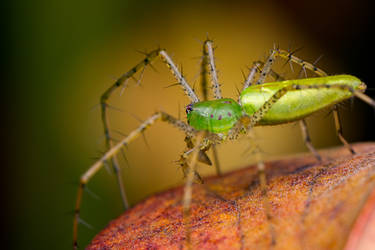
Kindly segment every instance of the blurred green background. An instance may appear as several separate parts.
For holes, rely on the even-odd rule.
[[[374,18],[368,1],[299,1],[295,0],[273,1],[100,1],[48,1],[36,0],[32,1],[11,1],[7,12],[9,28],[6,40],[10,42],[4,54],[10,57],[4,86],[6,126],[3,131],[7,142],[3,150],[7,159],[2,181],[5,200],[3,204],[4,242],[13,249],[70,249],[72,241],[72,223],[75,198],[80,175],[87,169],[104,150],[104,141],[99,109],[95,107],[102,93],[123,73],[144,57],[135,50],[151,50],[159,45],[167,50],[178,64],[182,64],[187,81],[198,84],[199,62],[202,41],[208,33],[217,46],[215,53],[224,95],[236,98],[236,86],[240,87],[243,80],[241,72],[255,60],[262,59],[275,42],[285,49],[291,44],[293,48],[304,47],[297,55],[311,62],[324,53],[318,65],[330,74],[349,73],[361,78],[370,88],[374,88],[370,53],[372,49],[370,21]],[[182,175],[173,162],[184,149],[183,134],[165,124],[157,124],[146,132],[149,149],[141,138],[126,149],[129,166],[123,162],[125,183],[130,201],[134,204],[151,194],[182,183]],[[110,110],[111,127],[126,134],[140,123],[132,115],[144,119],[160,108],[178,117],[179,110],[184,119],[184,108],[189,102],[179,87],[164,89],[175,81],[159,60],[154,65],[158,72],[146,68],[141,87],[132,87],[121,96],[116,91],[110,103],[123,111]],[[93,230],[80,226],[79,245],[84,247],[100,229],[123,211],[114,176],[103,169],[87,186],[101,199],[96,199],[85,192],[81,217],[93,226]],[[277,127],[256,128],[256,134],[267,159],[307,151],[302,141],[299,126],[290,124]],[[373,109],[357,101],[346,103],[342,109],[345,135],[349,141],[373,141],[375,137],[373,128],[375,123]],[[321,148],[340,144],[335,135],[333,119],[326,110],[307,119],[314,145]],[[224,172],[239,168],[255,161],[241,155],[246,144],[234,142],[219,147],[220,157]],[[213,169],[207,166],[200,166],[203,175],[214,174]],[[281,71],[288,72],[290,68],[286,67]],[[374,90],[367,92],[374,97]]]

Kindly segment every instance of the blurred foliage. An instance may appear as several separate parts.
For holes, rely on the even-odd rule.
[[[100,95],[120,75],[143,58],[136,50],[150,50],[159,45],[167,49],[177,63],[181,63],[190,83],[198,83],[200,44],[208,32],[217,45],[216,58],[224,93],[231,98],[236,95],[235,86],[240,86],[242,80],[241,71],[253,61],[264,57],[275,41],[285,48],[290,44],[306,48],[297,55],[313,62],[322,52],[325,56],[318,65],[330,73],[351,73],[371,84],[369,57],[369,22],[372,17],[368,1],[333,1],[340,4],[326,6],[324,1],[316,1],[308,6],[298,1],[191,1],[187,2],[165,1],[38,1],[11,1],[9,13],[10,68],[6,88],[6,112],[9,128],[5,133],[9,141],[5,152],[11,160],[5,167],[7,172],[4,176],[7,217],[5,221],[10,231],[9,243],[11,248],[44,249],[65,249],[71,246],[72,214],[79,177],[103,152],[103,136],[99,110],[91,108],[98,103]],[[124,178],[132,205],[145,196],[182,182],[181,174],[173,163],[184,148],[183,135],[167,125],[160,124],[146,133],[150,149],[140,139],[129,147],[127,155],[131,166],[125,168]],[[115,94],[111,103],[125,112],[111,111],[112,127],[126,134],[139,123],[130,113],[144,119],[158,108],[176,115],[181,106],[181,118],[187,101],[179,88],[163,89],[174,81],[162,63],[156,62],[157,73],[147,68],[140,88],[132,88],[122,96]],[[91,231],[83,226],[80,230],[81,244],[85,246],[97,231],[122,211],[117,185],[113,176],[104,170],[89,183],[89,188],[102,198],[97,200],[85,194],[82,213],[83,219],[96,228]],[[257,130],[259,141],[268,156],[305,151],[298,126],[288,125]],[[374,140],[373,114],[367,106],[355,102],[354,108],[348,105],[344,116],[344,132],[349,141]],[[324,116],[327,112],[308,120],[314,144],[319,148],[339,144],[335,136],[332,118]],[[218,149],[225,171],[247,164],[248,159],[241,156],[244,144],[231,143]],[[203,174],[213,174],[212,168],[201,167]]]

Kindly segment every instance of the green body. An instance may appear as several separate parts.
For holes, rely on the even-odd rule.
[[[267,83],[260,85],[253,85],[245,89],[240,95],[240,99],[239,104],[230,98],[201,102],[192,104],[192,110],[187,115],[188,122],[194,128],[198,130],[206,130],[215,133],[225,133],[229,131],[243,114],[251,115],[256,111],[274,94],[280,89],[289,85],[306,85],[310,86],[317,85],[336,85],[338,84],[348,86],[355,90],[364,90],[365,86],[358,78],[348,75],[338,75],[332,76],[283,81]],[[340,102],[353,96],[351,92],[347,90],[335,88],[325,88],[313,89],[305,89],[290,91],[274,104],[257,125],[273,125],[291,122],[299,120],[317,111]]]

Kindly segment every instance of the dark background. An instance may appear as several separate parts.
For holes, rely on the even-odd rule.
[[[266,1],[99,1],[36,1],[13,1],[4,8],[6,20],[4,55],[6,66],[2,88],[4,120],[3,134],[5,139],[3,146],[4,159],[1,183],[3,192],[3,244],[15,249],[67,249],[71,247],[72,229],[72,214],[79,177],[104,150],[99,110],[94,108],[103,92],[120,75],[143,58],[136,50],[150,50],[159,45],[166,48],[177,63],[182,63],[188,80],[195,82],[201,50],[200,40],[204,40],[207,32],[218,47],[216,51],[217,63],[226,96],[233,97],[242,80],[241,71],[253,61],[263,57],[276,41],[285,49],[291,44],[295,47],[305,47],[297,55],[312,62],[322,54],[325,54],[318,65],[331,74],[347,73],[355,75],[368,84],[370,96],[374,97],[372,28],[373,10],[369,1],[298,1],[292,0]],[[182,182],[181,174],[173,163],[184,148],[183,135],[166,125],[157,125],[147,133],[150,150],[139,140],[127,150],[130,166],[125,167],[125,181],[131,203],[135,204],[148,195]],[[174,81],[162,63],[156,62],[158,73],[146,70],[141,88],[134,88],[121,97],[117,94],[112,100],[114,106],[122,108],[125,112],[110,111],[113,127],[127,133],[139,123],[129,113],[144,119],[161,108],[177,116],[179,104],[182,108],[188,103],[179,88],[163,89]],[[80,245],[84,247],[95,234],[122,211],[120,199],[113,176],[102,170],[88,186],[101,198],[96,200],[85,192],[81,217],[95,228],[80,227]],[[278,127],[257,129],[259,141],[269,158],[305,151],[298,126],[287,125]],[[349,141],[374,141],[374,111],[357,100],[343,107],[344,132]],[[334,133],[333,120],[326,113],[315,115],[308,121],[314,143],[318,148],[340,145]],[[240,167],[254,161],[241,157],[241,143],[219,149],[225,172]],[[212,170],[202,168],[203,173],[212,174]]]

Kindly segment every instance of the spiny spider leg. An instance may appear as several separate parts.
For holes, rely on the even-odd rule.
[[[208,73],[209,75],[208,68],[209,61],[208,56],[209,56],[208,53],[206,43],[205,41],[203,44],[202,53],[204,54],[202,55],[202,59],[200,67],[200,81],[201,89],[203,97],[203,101],[209,100],[208,99]]]
[[[278,73],[273,70],[272,71],[272,67],[269,72],[269,74],[274,80],[275,81],[283,81],[285,80],[284,77],[283,77]],[[259,69],[260,69],[261,72],[265,64],[263,61],[259,60],[253,63],[254,65],[257,64]]]
[[[310,135],[308,131],[307,125],[305,119],[303,119],[299,121],[299,122],[301,129],[304,141],[304,142],[306,146],[313,154],[318,161],[318,162],[322,162],[322,158],[321,157],[317,151],[314,147],[311,141],[311,139]]]
[[[192,88],[191,87],[187,82],[172,60],[166,52],[165,50],[160,50],[159,54],[163,60],[168,66],[179,83],[183,89],[185,93],[190,99],[192,103],[199,102],[199,99]]]
[[[218,79],[217,73],[214,56],[214,52],[213,45],[211,40],[207,39],[204,43],[205,46],[207,50],[204,49],[204,56],[206,51],[207,53],[208,58],[209,62],[210,74],[211,75],[212,87],[214,94],[214,98],[216,99],[220,99],[222,98],[220,85]]]
[[[188,169],[186,179],[184,191],[183,202],[183,218],[185,233],[185,240],[187,249],[191,249],[192,248],[191,243],[191,209],[192,191],[192,187],[196,170],[196,166],[200,149],[201,142],[203,138],[204,134],[204,132],[202,131],[197,133],[196,140],[196,146],[192,149],[192,153],[190,163],[186,164],[188,165]]]
[[[160,50],[158,49],[147,54],[146,58],[140,62],[130,70],[117,79],[116,82],[103,93],[100,99],[101,109],[101,114],[104,131],[105,137],[106,150],[108,150],[114,146],[114,142],[111,135],[109,127],[109,121],[107,113],[108,104],[108,100],[113,92],[120,86],[126,87],[127,80],[132,77],[133,77],[136,72],[145,67],[153,61],[157,56]],[[122,199],[123,203],[125,209],[128,209],[129,205],[126,195],[125,189],[123,183],[121,171],[118,161],[116,156],[111,159],[112,165],[116,175],[119,186]]]
[[[270,55],[264,65],[262,70],[260,74],[260,76],[256,84],[257,85],[263,84],[268,74],[270,73],[271,69],[272,66],[276,56],[277,51],[276,50],[272,50]]]
[[[101,109],[101,114],[106,142],[106,149],[108,150],[113,147],[115,143],[112,141],[109,126],[109,121],[107,113],[108,104],[108,100],[114,91],[121,86],[126,89],[127,86],[127,81],[131,78],[138,72],[145,69],[144,68],[152,63],[159,55],[171,70],[173,74],[185,92],[192,102],[196,102],[200,101],[190,86],[186,81],[175,65],[172,60],[164,50],[160,49],[156,49],[146,54],[145,58],[130,70],[117,79],[116,82],[103,93],[100,99]],[[129,206],[124,187],[120,168],[116,156],[111,159],[111,160],[117,179],[119,185],[123,203],[126,210]]]
[[[203,53],[201,65],[201,83],[200,81],[204,101],[208,100],[208,90],[207,92],[208,84],[208,78],[207,76],[209,72],[207,70],[208,64],[211,71],[211,80],[213,87],[214,91],[214,95],[216,99],[221,99],[221,91],[217,76],[215,65],[212,45],[212,41],[207,38],[203,45]],[[214,167],[215,165],[217,175],[220,176],[222,175],[216,145],[212,143],[212,150],[214,159]]]
[[[252,83],[255,78],[257,71],[259,68],[260,64],[258,62],[254,62],[247,77],[246,78],[245,83],[244,81],[242,90],[243,91],[247,88],[252,85]],[[238,102],[240,101],[240,93],[239,91]]]
[[[193,141],[191,136],[185,136],[185,141],[187,148],[180,156],[180,158],[178,161],[184,175],[184,178],[186,178],[188,171],[188,169],[187,158],[192,151],[195,146],[194,147]],[[199,152],[198,158],[198,162],[199,161],[208,165],[212,165],[212,164],[206,153],[210,146],[210,144],[207,144],[207,147],[201,148]],[[195,171],[195,174],[197,182],[202,183],[203,183],[203,180],[197,171]]]
[[[253,62],[253,66],[251,67],[248,75],[243,85],[242,91],[243,91],[247,88],[252,85],[258,71],[263,72],[264,67],[265,63],[263,61],[259,60]],[[281,81],[285,80],[282,76],[270,68],[269,72],[267,73],[266,71],[266,74],[268,74],[276,81]],[[239,101],[240,95],[238,98],[238,103]]]
[[[354,149],[352,147],[343,136],[342,132],[342,128],[339,115],[339,111],[337,106],[335,106],[333,110],[333,115],[335,123],[336,131],[337,136],[347,149],[354,155],[355,153]]]
[[[292,63],[296,63],[296,64],[301,66],[306,76],[306,68],[314,73],[318,76],[329,76],[326,72],[321,69],[317,68],[314,62],[314,64],[309,63],[291,54],[295,53],[293,52],[289,52],[288,51],[289,55],[285,56],[286,51],[278,50],[279,54],[277,55],[282,58],[287,59],[287,63],[288,61],[293,68]],[[322,162],[322,158],[317,151],[313,145],[311,141],[311,140],[305,119],[303,119],[299,122],[305,145],[318,161],[318,162]],[[318,61],[317,59],[316,62]]]
[[[278,56],[287,60],[295,63],[299,65],[304,69],[306,68],[316,74],[316,75],[321,77],[328,76],[326,72],[321,69],[316,67],[314,62],[313,64],[306,62],[303,60],[293,55],[292,54],[292,53],[281,50],[278,50]],[[340,120],[339,117],[338,107],[334,105],[333,114],[335,123],[336,133],[338,137],[342,143],[351,153],[351,154],[355,154],[355,151],[353,149],[344,137],[342,133],[342,125]],[[357,92],[354,93],[357,97],[373,106],[374,101],[363,93],[357,91]],[[312,149],[312,145],[310,142],[310,146],[306,144],[306,145],[315,156],[316,156],[315,152],[317,151],[313,148]]]
[[[197,132],[196,130],[185,123],[164,112],[156,112],[156,113],[143,122],[139,127],[131,132],[124,138],[118,143],[112,147],[96,162],[81,176],[76,201],[74,218],[73,223],[73,246],[76,250],[77,246],[78,228],[80,211],[83,192],[85,186],[92,177],[112,158],[125,146],[142,134],[143,132],[157,121],[160,120],[168,123],[174,126],[183,131],[186,135],[190,136],[194,136]]]

